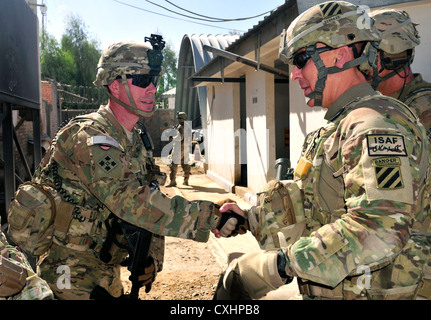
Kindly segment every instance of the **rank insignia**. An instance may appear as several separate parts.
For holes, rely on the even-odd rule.
[[[401,159],[398,157],[383,157],[381,158],[375,159],[372,161],[372,165],[374,168],[376,176],[377,188],[385,190],[392,190],[399,189],[404,187],[404,185],[401,173]]]
[[[117,164],[110,156],[106,156],[98,162],[102,169],[108,173],[117,166]]]

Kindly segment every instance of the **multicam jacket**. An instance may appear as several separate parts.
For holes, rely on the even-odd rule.
[[[74,205],[67,234],[63,239],[55,237],[50,253],[40,266],[42,273],[52,286],[58,277],[52,264],[57,264],[58,260],[74,255],[78,259],[94,260],[94,264],[110,269],[98,259],[100,251],[107,236],[105,221],[112,213],[119,218],[153,233],[153,242],[150,252],[155,261],[159,272],[163,267],[164,236],[178,237],[207,242],[210,230],[215,226],[213,204],[208,201],[197,201],[191,202],[179,196],[168,198],[156,188],[150,188],[149,184],[154,178],[154,174],[157,170],[151,151],[146,149],[136,126],[129,138],[121,125],[107,107],[101,106],[97,112],[75,118],[58,132],[49,151],[45,156],[35,174],[34,182],[44,182],[54,186],[61,195],[63,201]],[[118,266],[128,252],[120,251],[110,264]],[[87,286],[93,287],[98,283],[96,279]],[[83,277],[91,277],[87,272]],[[83,261],[77,267],[82,266]]]
[[[285,248],[288,259],[287,274],[298,278],[301,292],[307,296],[335,299],[372,299],[425,297],[431,293],[431,243],[430,230],[429,195],[424,191],[429,169],[428,146],[424,127],[417,121],[413,113],[397,100],[377,94],[368,84],[359,84],[341,95],[328,111],[325,117],[329,121],[326,126],[312,133],[307,137],[302,156],[311,163],[310,171],[302,173],[302,179],[296,181],[303,193],[303,200],[306,228],[300,239]],[[427,282],[428,293],[417,292]],[[252,209],[247,213],[259,212]]]
[[[394,92],[391,96],[396,98],[403,102],[411,108],[417,115],[427,131],[427,134],[430,140],[431,138],[431,84],[423,80],[421,74],[414,74],[414,80],[406,84],[405,88],[398,91]]]
[[[2,258],[9,259],[26,270],[27,279],[23,289],[12,296],[6,297],[2,297],[0,294],[0,300],[39,300],[52,299],[54,298],[53,293],[46,282],[38,276],[37,276],[28,262],[26,257],[18,248],[13,246],[8,243],[5,236],[1,230],[0,232],[0,254]],[[2,274],[3,277],[8,277],[8,274]],[[5,284],[4,283],[0,283],[0,287]]]

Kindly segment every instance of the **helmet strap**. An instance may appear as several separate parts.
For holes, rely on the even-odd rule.
[[[319,54],[316,51],[316,44],[305,47],[306,51],[311,57],[317,69],[318,73],[318,78],[316,82],[314,91],[313,91],[306,96],[307,99],[314,99],[314,106],[322,106],[322,102],[323,90],[324,90],[328,72],[328,70],[321,59]]]
[[[376,70],[375,56],[377,53],[377,49],[372,45],[369,51],[354,59],[345,63],[341,69],[335,66],[330,67],[326,67],[321,59],[319,54],[316,50],[316,44],[305,47],[306,51],[311,57],[317,69],[318,73],[318,78],[316,82],[314,91],[307,95],[307,99],[314,99],[314,106],[322,106],[323,92],[325,87],[327,76],[328,74],[332,74],[344,71],[351,68],[359,66],[365,62],[368,62]]]
[[[371,78],[373,79],[373,80],[371,84],[374,89],[376,89],[380,83],[385,81],[397,75],[402,78],[404,78],[404,82],[406,82],[406,80],[409,74],[409,69],[411,64],[412,58],[411,59],[412,56],[410,52],[406,52],[406,57],[405,64],[402,64],[399,68],[394,70],[381,78],[379,74],[385,69],[384,64],[385,63],[381,62],[382,67],[381,68],[377,73],[375,69],[374,72],[375,76]],[[405,72],[405,76],[401,76],[400,73],[404,70]],[[405,84],[404,84],[403,89],[404,91],[404,88]]]
[[[147,117],[152,116],[155,110],[153,105],[153,111],[144,111],[137,108],[135,102],[131,93],[129,85],[127,81],[126,75],[122,75],[121,78],[121,82],[125,88],[127,94],[129,99],[130,105],[127,104],[121,101],[117,98],[112,95],[113,94],[108,91],[108,95],[110,99],[111,99],[118,104],[140,117]]]

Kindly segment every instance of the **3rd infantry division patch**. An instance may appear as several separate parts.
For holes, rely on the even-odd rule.
[[[401,159],[398,157],[382,157],[384,158],[379,158],[372,161],[372,164],[375,169],[376,179],[378,189],[388,190],[399,189],[404,187],[401,172]]]

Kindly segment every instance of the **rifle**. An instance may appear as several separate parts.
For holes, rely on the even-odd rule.
[[[132,283],[132,287],[130,295],[131,300],[139,300],[139,291],[141,287],[141,282],[139,277],[146,266],[147,261],[150,257],[152,259],[149,255],[149,249],[151,245],[153,234],[146,230],[133,225],[122,220],[121,224],[123,231],[128,243],[129,259],[128,269],[131,273],[129,279]],[[151,289],[151,283],[146,286],[146,292],[148,293]]]
[[[138,278],[147,266],[147,260],[153,258],[149,255],[149,251],[152,241],[153,234],[147,230],[131,224],[113,215],[112,216],[113,223],[110,225],[108,219],[105,222],[108,232],[108,236],[103,245],[100,256],[103,262],[107,263],[112,258],[110,251],[113,245],[127,249],[129,256],[125,261],[127,267],[131,274],[128,279],[132,282],[132,289],[130,294],[121,296],[117,299],[124,299],[139,300],[139,291],[143,283]],[[101,300],[110,300],[115,299],[103,288],[97,285],[93,290],[90,296],[90,299]],[[123,234],[127,241],[127,245],[121,244],[117,238]],[[154,180],[150,185],[150,188],[159,188],[158,180]],[[145,287],[147,294],[151,289],[151,283]]]
[[[139,281],[139,277],[146,266],[148,259],[152,259],[149,254],[149,250],[151,245],[153,234],[146,230],[133,225],[114,216],[112,224],[106,223],[108,230],[108,236],[101,250],[100,257],[103,262],[109,261],[112,257],[110,253],[112,245],[115,245],[121,248],[127,248],[129,256],[124,262],[131,274],[128,279],[132,282],[132,289],[130,295],[123,295],[118,298],[117,299],[122,299],[139,300],[139,291],[141,287],[141,281]],[[105,289],[97,285],[93,290],[90,296],[90,299],[101,300],[111,300],[116,299],[110,295]],[[122,234],[127,239],[127,245],[124,245],[119,242],[117,237]],[[145,287],[147,294],[151,289],[151,283]]]

